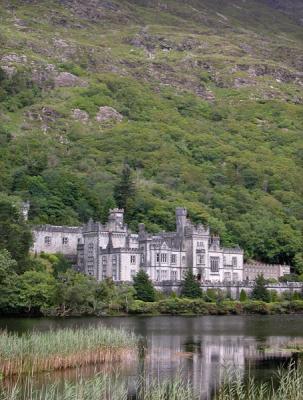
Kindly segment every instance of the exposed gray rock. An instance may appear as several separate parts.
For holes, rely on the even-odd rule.
[[[1,69],[4,71],[7,76],[7,77],[11,78],[16,72],[17,71],[15,67],[11,66],[3,65],[2,64]]]
[[[24,55],[18,55],[14,53],[6,55],[5,55],[1,58],[1,62],[7,64],[15,64],[13,63],[23,64],[27,63],[27,57]]]
[[[83,87],[87,86],[87,82],[68,72],[60,72],[59,74],[55,76],[54,80],[55,82],[55,86],[60,87],[72,87],[79,86]]]
[[[41,121],[45,123],[53,122],[57,119],[63,116],[62,115],[62,114],[50,107],[46,106],[45,106],[40,109],[32,109],[27,112],[26,115],[30,120],[37,121]]]
[[[121,122],[123,119],[123,117],[118,111],[111,107],[107,106],[104,106],[99,108],[99,111],[96,116],[96,120],[101,123],[107,122],[110,121]]]
[[[32,80],[41,87],[47,88],[51,88],[54,87],[54,79],[57,73],[55,66],[52,64],[38,64],[34,63],[36,64],[32,64]]]
[[[252,79],[248,78],[235,78],[234,82],[234,86],[237,88],[239,88],[247,86],[255,85],[256,82]]]
[[[87,122],[89,120],[89,116],[87,112],[83,110],[77,109],[73,109],[72,112],[72,117],[76,120],[78,120],[82,122]]]

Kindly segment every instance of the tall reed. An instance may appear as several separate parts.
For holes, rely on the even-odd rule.
[[[0,334],[0,374],[3,376],[10,376],[15,374],[62,369],[106,362],[118,361],[133,357],[135,355],[137,346],[137,339],[133,333],[129,333],[123,330],[113,329],[102,327],[89,327],[85,329],[68,329],[45,332],[46,333],[36,332],[28,333],[21,336],[4,332]]]
[[[279,369],[276,376],[277,385],[273,381],[265,383],[258,383],[251,377],[248,378],[247,382],[244,382],[240,374],[229,369],[225,375],[224,383],[219,391],[218,395],[215,398],[215,400],[249,400],[303,400],[303,370],[302,365],[297,367],[294,363],[291,363],[287,370]]]
[[[127,381],[116,376],[104,375],[98,375],[91,379],[87,380],[78,379],[76,383],[72,383],[65,381],[62,385],[55,383],[44,387],[37,392],[34,388],[31,380],[25,388],[21,391],[17,385],[8,390],[0,392],[0,400],[128,400],[128,392]],[[189,382],[185,381],[178,377],[170,382],[166,381],[161,383],[158,381],[145,381],[144,383],[140,379],[136,397],[137,400],[198,400],[198,396],[194,394],[193,390]]]

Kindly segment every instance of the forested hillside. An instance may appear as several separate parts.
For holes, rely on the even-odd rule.
[[[0,0],[0,190],[2,198],[10,196],[31,202],[30,223],[78,224],[91,218],[104,220],[108,209],[115,204],[114,191],[121,179],[121,172],[125,164],[129,165],[136,191],[127,200],[127,218],[133,228],[140,222],[145,222],[148,230],[174,229],[174,207],[187,206],[191,218],[209,223],[214,231],[220,234],[225,245],[240,244],[245,250],[246,256],[270,262],[291,263],[303,273],[303,9],[301,0],[188,0],[137,0],[133,1],[73,0],[42,1]]]

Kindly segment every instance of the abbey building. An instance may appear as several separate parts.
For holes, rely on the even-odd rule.
[[[222,281],[243,281],[243,251],[239,248],[226,248],[221,246],[219,237],[211,235],[209,228],[200,224],[195,226],[187,217],[187,210],[183,208],[176,208],[176,232],[161,232],[157,234],[151,234],[146,231],[144,224],[139,224],[138,232],[134,233],[129,230],[123,219],[124,211],[119,209],[110,210],[108,221],[105,225],[91,221],[81,227],[49,226],[51,225],[37,226],[33,231],[35,239],[32,251],[36,253],[55,253],[59,252],[74,259],[74,263],[79,270],[100,280],[110,277],[115,281],[132,281],[132,277],[141,269],[145,270],[153,281],[181,281],[187,269],[191,269],[198,280],[215,282]]]

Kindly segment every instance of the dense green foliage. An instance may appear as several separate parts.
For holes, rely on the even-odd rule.
[[[189,270],[185,275],[184,280],[182,283],[182,287],[181,292],[182,296],[189,298],[198,298],[202,296],[202,293],[199,282],[196,279],[191,270]]]
[[[0,191],[31,202],[30,223],[77,224],[90,218],[103,220],[109,207],[115,206],[114,189],[122,185],[121,172],[126,159],[136,186],[136,195],[127,205],[128,218],[133,229],[139,222],[144,222],[149,230],[174,229],[174,206],[187,206],[191,218],[209,223],[214,231],[220,233],[224,245],[240,244],[245,250],[246,256],[270,262],[291,263],[302,273],[303,185],[302,90],[300,73],[302,69],[302,28],[300,24],[300,0],[284,3],[281,11],[274,2],[255,0],[243,4],[242,0],[229,1],[191,0],[186,4],[178,0],[168,1],[165,8],[155,1],[70,2],[43,1],[37,3],[15,0],[13,6],[3,2],[0,11]],[[113,106],[123,117],[123,121],[97,121],[96,116],[101,106]],[[117,205],[125,205],[126,196],[116,191]],[[87,113],[83,120],[73,115],[76,108]],[[73,83],[62,82],[67,76],[62,74],[73,74]]]
[[[155,301],[155,290],[151,281],[147,273],[141,269],[133,278],[134,284],[133,284],[136,294],[136,298],[139,300],[146,302],[151,302]]]
[[[12,200],[9,197],[0,195],[0,250],[7,250],[16,262],[16,264],[10,264],[11,272],[24,271],[28,265],[28,254],[32,241],[32,237],[30,227],[26,224],[20,211],[20,207]]]

